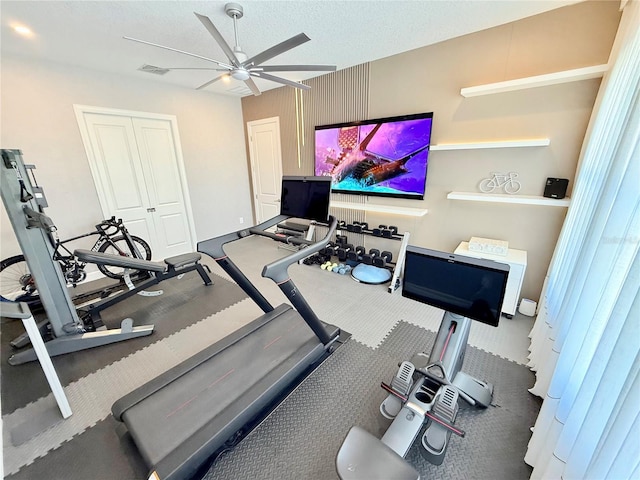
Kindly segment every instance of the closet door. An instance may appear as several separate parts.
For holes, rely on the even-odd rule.
[[[174,137],[170,120],[162,119],[81,111],[78,117],[98,194],[105,217],[113,215],[123,219],[130,232],[148,241],[152,248],[154,261],[160,259],[194,250],[194,239],[185,192],[183,186],[183,176],[178,157],[178,143]]]
[[[133,123],[147,194],[151,208],[150,217],[154,228],[155,240],[160,248],[164,251],[162,258],[192,251],[192,239],[190,234],[185,201],[180,182],[180,175],[171,125],[165,120],[134,118]]]

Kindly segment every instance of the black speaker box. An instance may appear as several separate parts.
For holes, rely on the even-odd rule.
[[[569,180],[560,178],[547,178],[543,196],[545,197],[557,199],[563,199],[566,195]]]

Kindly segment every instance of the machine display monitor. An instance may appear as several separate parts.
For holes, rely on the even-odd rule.
[[[494,326],[498,326],[508,278],[509,266],[498,262],[467,257],[408,245],[405,260],[402,295],[417,301]]]
[[[301,218],[326,223],[328,219],[331,188],[331,180],[329,177],[301,176],[284,176],[282,180],[281,205],[281,214],[297,218]]]

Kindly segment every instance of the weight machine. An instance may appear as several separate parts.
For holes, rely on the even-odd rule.
[[[31,181],[28,171],[36,168],[32,165],[25,165],[21,151],[16,149],[1,149],[0,153],[2,160],[0,167],[1,195],[4,206],[30,271],[36,283],[46,314],[52,339],[45,343],[50,356],[55,356],[152,334],[154,325],[134,326],[131,319],[124,319],[120,328],[109,329],[98,319],[91,325],[85,324],[79,317],[69,295],[66,283],[58,264],[52,260],[53,248],[47,236],[56,228],[50,218],[42,213],[47,204],[43,189]],[[33,348],[12,355],[8,363],[15,365],[36,360],[37,356]]]

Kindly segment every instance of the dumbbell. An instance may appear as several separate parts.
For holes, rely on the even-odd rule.
[[[368,254],[363,254],[362,257],[362,261],[363,263],[368,265],[372,265],[375,258],[380,255],[380,251],[377,249],[371,249]]]
[[[320,260],[322,256],[320,254],[316,254],[306,258],[303,260],[303,264],[308,265],[312,265],[318,263],[323,263],[325,262],[320,262]]]
[[[387,229],[388,228],[387,225],[379,225],[378,227],[373,229],[371,233],[375,236],[381,237],[383,234],[383,230]]]
[[[382,229],[381,233],[383,238],[391,238],[398,233],[398,228],[395,226],[389,226],[389,227]]]
[[[335,253],[337,246],[334,241],[330,241],[324,248],[319,251],[320,254],[324,255],[331,256],[335,255]]]
[[[338,246],[342,246],[346,244],[348,240],[347,236],[341,235],[336,235],[336,242]]]
[[[373,258],[373,265],[377,267],[384,268],[386,267],[388,263],[390,263],[393,257],[391,252],[387,251],[383,251],[380,255]]]
[[[331,270],[333,273],[339,273],[339,269],[346,267],[344,266],[346,265],[341,263],[339,264],[334,266]]]
[[[354,246],[351,244],[347,244],[341,247],[340,247],[336,250],[336,254],[337,256],[340,261],[345,261],[347,258],[348,253],[353,250],[354,250]]]
[[[331,270],[339,264],[335,263],[328,261],[321,265],[321,269],[329,271],[333,271]]]
[[[353,250],[349,251],[347,254],[347,259],[351,261],[358,262],[362,261],[362,256],[365,252],[366,254],[366,249],[362,246],[358,246]]]
[[[347,231],[350,232],[360,234],[367,230],[368,228],[368,223],[366,222],[359,222],[355,221],[351,224],[347,225]]]
[[[344,275],[348,273],[352,270],[352,267],[349,265],[344,265],[343,267],[339,268],[337,273]]]

